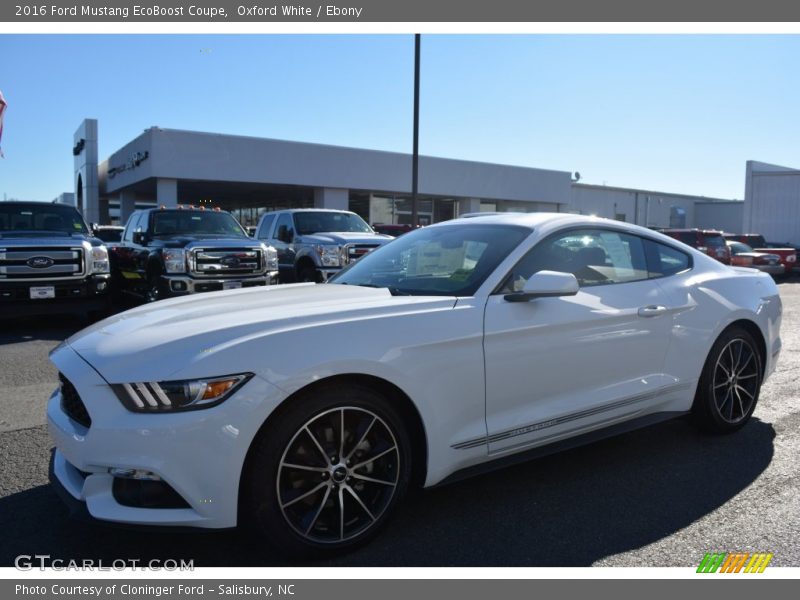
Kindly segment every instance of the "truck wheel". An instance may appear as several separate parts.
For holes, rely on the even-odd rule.
[[[763,370],[757,344],[749,332],[739,327],[732,327],[721,334],[710,351],[701,375],[692,409],[692,415],[697,424],[704,430],[713,433],[728,433],[738,430],[746,424],[754,411],[759,395]]]
[[[309,282],[320,283],[322,279],[316,268],[312,265],[305,265],[299,269],[298,276],[298,282]]]
[[[153,303],[165,297],[160,277],[156,272],[148,276],[147,283],[147,287],[145,293],[145,301],[148,303]]]
[[[310,556],[342,552],[363,544],[373,537],[387,521],[406,492],[411,474],[411,444],[402,418],[385,398],[369,388],[356,385],[317,388],[291,404],[256,437],[243,477],[243,515],[249,518],[256,532],[281,552],[299,556]]]

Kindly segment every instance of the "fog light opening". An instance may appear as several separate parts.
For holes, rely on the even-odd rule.
[[[110,468],[109,473],[114,477],[119,478],[140,480],[147,481],[161,481],[160,477],[154,473],[143,469],[121,468]]]

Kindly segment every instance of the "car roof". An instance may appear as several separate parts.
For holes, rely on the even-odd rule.
[[[428,226],[433,227],[483,224],[512,225],[523,226],[532,229],[545,225],[556,224],[563,226],[590,227],[603,226],[611,227],[639,235],[645,234],[655,238],[664,238],[659,233],[637,225],[620,221],[593,216],[580,215],[569,213],[550,213],[546,212],[510,213],[494,213],[483,216],[471,216],[467,218],[458,218]]]

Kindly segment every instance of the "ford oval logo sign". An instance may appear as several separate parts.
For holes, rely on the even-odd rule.
[[[229,256],[222,259],[220,263],[230,268],[234,268],[240,266],[240,261],[238,257],[233,256]]]
[[[35,256],[27,260],[27,264],[29,267],[38,269],[47,268],[54,264],[54,260],[48,257],[44,256]]]

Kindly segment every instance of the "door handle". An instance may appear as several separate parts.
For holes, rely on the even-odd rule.
[[[668,312],[667,307],[659,305],[649,305],[638,309],[638,315],[641,317],[653,317],[657,316],[662,315]]]

